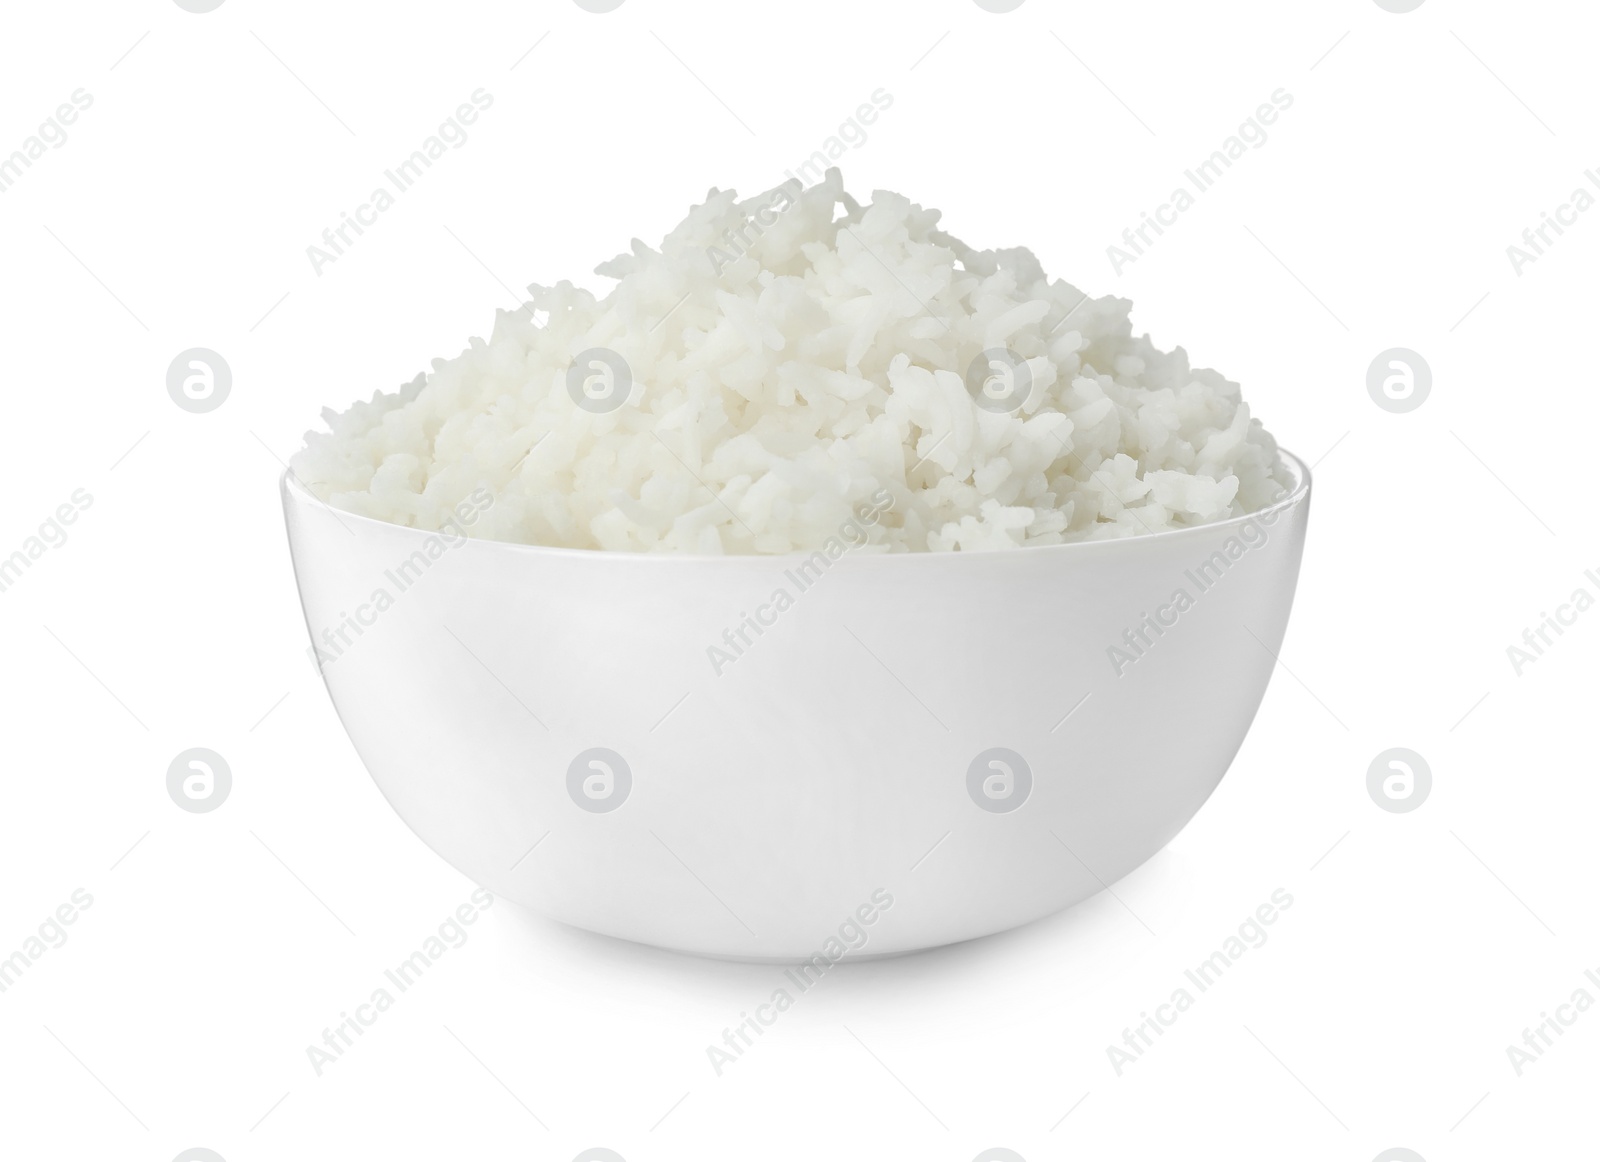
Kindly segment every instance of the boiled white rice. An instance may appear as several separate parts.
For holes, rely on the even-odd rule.
[[[394,392],[325,416],[330,434],[309,433],[291,468],[314,493],[340,509],[422,529],[439,529],[455,505],[480,487],[494,498],[469,535],[532,544],[634,552],[777,554],[816,549],[885,491],[892,501],[870,529],[870,551],[989,550],[1143,534],[1246,514],[1277,498],[1290,479],[1272,438],[1250,414],[1236,384],[1132,335],[1127,299],[1089,298],[1068,283],[1049,280],[1027,249],[977,251],[937,229],[939,213],[882,190],[865,207],[852,200],[835,169],[809,190],[792,182],[748,202],[716,189],[655,250],[634,239],[631,251],[596,269],[620,282],[602,299],[569,283],[533,287],[522,310],[498,312],[491,336]],[[625,359],[632,392],[605,411],[603,369],[591,357],[573,374],[575,357],[603,348]]]

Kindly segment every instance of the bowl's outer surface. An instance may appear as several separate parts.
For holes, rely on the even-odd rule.
[[[1186,824],[1223,777],[1260,703],[1287,625],[1305,535],[1310,477],[1299,462],[1291,495],[1259,516],[1146,537],[1008,552],[845,557],[802,592],[790,558],[646,556],[544,549],[468,539],[443,548],[440,536],[331,510],[286,476],[282,490],[297,582],[329,692],[360,757],[400,817],[438,854],[495,893],[574,926],[684,952],[751,960],[803,961],[840,934],[857,957],[926,948],[1008,929],[1082,900],[1150,858]],[[983,810],[968,789],[969,764],[995,746],[1021,754],[1032,774],[1031,792],[1013,811]],[[633,785],[616,810],[585,810],[568,790],[569,765],[590,748],[607,748],[625,759]],[[732,663],[717,673],[707,651],[783,589],[793,600]],[[1174,623],[1119,672],[1111,647],[1133,654],[1123,634],[1159,611]],[[873,922],[852,921],[866,904]]]

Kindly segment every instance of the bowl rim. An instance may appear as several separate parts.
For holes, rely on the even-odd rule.
[[[1279,446],[1277,452],[1294,478],[1286,493],[1261,509],[1222,520],[1130,536],[1024,547],[1024,559],[1124,551],[1127,547],[1211,536],[1242,528],[1250,522],[1274,523],[1282,513],[1308,501],[1312,486],[1312,468],[1296,455]],[[782,554],[717,554],[616,551],[530,544],[469,536],[467,544],[543,557],[588,561],[652,562],[667,568],[670,563],[721,563],[723,568],[805,560],[821,549],[797,550]],[[437,535],[439,531],[406,526],[337,508],[315,495],[288,466],[279,478],[282,497],[304,506],[322,506],[342,523],[348,520],[394,534],[412,534],[419,539]],[[856,553],[852,550],[840,560],[901,562],[980,558],[1017,559],[1017,554],[1007,550]]]

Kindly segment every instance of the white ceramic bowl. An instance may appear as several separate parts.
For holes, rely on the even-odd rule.
[[[799,961],[818,955],[879,956],[965,940],[1023,924],[1083,900],[1150,858],[1186,824],[1220,781],[1257,711],[1285,631],[1301,559],[1311,483],[1307,468],[1288,456],[1296,482],[1277,504],[1250,517],[1134,538],[988,553],[848,555],[797,580],[798,558],[650,556],[543,548],[432,534],[330,509],[286,475],[282,491],[297,582],[330,695],[367,769],[404,821],[441,856],[493,892],[570,925],[683,952],[744,960]]]

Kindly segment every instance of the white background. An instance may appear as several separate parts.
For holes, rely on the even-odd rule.
[[[236,1162],[362,1158],[569,1158],[596,1144],[648,1159],[882,1157],[959,1160],[1002,1145],[1028,1158],[1368,1159],[1399,1145],[1440,1160],[1592,1157],[1600,1011],[1590,1010],[1519,1078],[1505,1050],[1599,970],[1594,723],[1600,612],[1588,613],[1519,678],[1505,650],[1600,567],[1593,508],[1597,214],[1588,214],[1518,276],[1505,250],[1597,167],[1593,21],[1580,5],[1432,1],[1399,16],[1370,2],[1085,5],[1035,0],[1000,16],[964,0],[771,4],[632,1],[603,16],[554,0],[408,5],[232,0],[201,16],[162,0],[7,6],[0,42],[0,152],[10,152],[79,87],[94,105],[0,200],[7,413],[0,555],[9,554],[80,487],[94,503],[1,599],[7,790],[0,831],[0,957],[15,951],[79,887],[95,902],[0,1000],[0,1157],[167,1160],[196,1145]],[[1218,793],[1170,848],[1101,897],[1010,935],[834,972],[719,1078],[704,1050],[779,983],[775,968],[704,962],[570,931],[500,903],[347,1054],[317,1077],[305,1052],[474,890],[403,828],[363,771],[308,660],[274,486],[319,408],[393,387],[483,332],[527,281],[579,280],[637,235],[654,243],[713,184],[752,193],[777,183],[880,86],[895,102],[841,164],[858,197],[883,186],[944,209],[948,228],[978,246],[1030,245],[1054,275],[1136,300],[1135,324],[1232,377],[1283,444],[1317,465],[1311,534],[1284,654],[1254,728]],[[320,277],[304,251],[478,87],[495,98],[470,135]],[[1279,87],[1294,106],[1139,262],[1116,274],[1105,250]],[[1143,1058],[1117,1076],[1105,1052],[1279,887],[1294,906]],[[1381,411],[1365,392],[1367,364],[1391,346],[1415,348],[1433,368],[1433,395],[1410,415]],[[194,745],[226,756],[235,786],[214,814],[180,812],[164,790],[167,763]],[[223,353],[235,379],[224,407],[193,416],[167,398],[166,366],[193,345]],[[1420,810],[1391,815],[1367,797],[1367,763],[1393,745],[1425,755],[1435,786]]]

